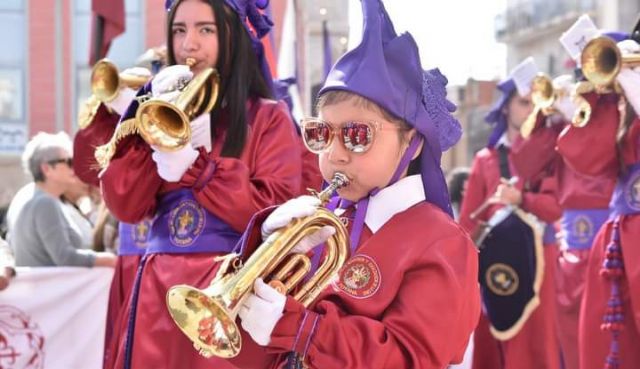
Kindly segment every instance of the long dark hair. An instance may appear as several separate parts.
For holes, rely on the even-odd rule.
[[[221,82],[219,97],[211,113],[212,136],[216,135],[215,126],[220,115],[221,105],[226,104],[225,109],[228,109],[228,121],[225,140],[222,149],[221,156],[230,157],[239,157],[244,149],[247,133],[247,109],[246,102],[251,97],[271,98],[272,94],[261,72],[261,68],[253,48],[252,42],[238,15],[221,0],[200,0],[212,7],[218,31],[218,42],[219,48],[216,68],[220,74]],[[182,0],[178,0],[171,9],[168,15],[167,30],[167,56],[169,65],[176,64],[173,41],[172,26],[176,11]]]

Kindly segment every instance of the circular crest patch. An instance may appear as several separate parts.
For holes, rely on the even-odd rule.
[[[512,295],[517,290],[519,283],[519,279],[517,274],[513,268],[508,265],[501,263],[495,263],[488,268],[485,275],[487,285],[491,291],[497,295],[504,296]]]
[[[136,247],[143,249],[147,247],[147,242],[151,227],[151,220],[144,220],[134,225],[133,230],[131,234],[132,239]]]
[[[203,231],[205,223],[205,213],[201,206],[196,202],[192,200],[182,200],[179,204],[169,215],[169,230],[171,243],[177,246],[186,247],[191,245]]]
[[[624,192],[625,192],[625,199],[627,203],[630,208],[637,211],[640,210],[640,171],[636,172],[629,180]]]
[[[335,285],[341,290],[347,294],[355,298],[367,298],[376,293],[380,286],[381,282],[381,275],[378,267],[376,263],[371,257],[364,255],[358,255],[348,260],[339,273],[339,277]]]
[[[577,238],[577,241],[581,243],[585,243],[590,241],[594,235],[594,226],[590,218],[583,215],[578,215],[574,220],[572,226],[572,230],[574,234]]]

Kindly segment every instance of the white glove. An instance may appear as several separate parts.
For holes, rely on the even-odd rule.
[[[125,75],[137,77],[144,77],[149,78],[153,75],[149,69],[142,67],[132,67],[126,69],[122,72],[119,74],[124,75]]]
[[[317,231],[305,237],[292,249],[291,253],[298,253],[305,254],[317,246],[324,243],[332,236],[336,233],[336,229],[332,226],[328,225],[324,226]]]
[[[282,316],[286,301],[286,297],[270,286],[264,283],[262,279],[257,279],[254,284],[254,291],[247,298],[244,302],[239,311],[242,327],[253,339],[258,344],[262,346],[268,345],[271,340],[271,334],[275,326]]]
[[[119,115],[122,116],[133,100],[135,99],[136,91],[128,87],[124,87],[120,89],[118,94],[115,99],[109,102],[105,102],[105,105],[115,112]],[[149,78],[151,77],[151,73],[148,69],[140,67],[133,67],[124,70],[120,75],[138,77],[144,77]]]
[[[167,92],[179,90],[193,78],[193,74],[187,65],[173,65],[165,68],[158,73],[152,81],[152,85],[151,88],[153,97],[156,97]]]
[[[191,140],[191,144],[193,148],[204,147],[208,153],[211,151],[211,134],[210,113],[204,113],[191,121],[190,124],[192,137]]]
[[[290,200],[277,208],[274,212],[269,215],[263,223],[261,229],[262,239],[266,240],[274,231],[287,225],[294,219],[306,217],[314,213],[320,204],[320,200],[315,197],[306,195]]]
[[[116,97],[112,100],[104,103],[107,107],[122,117],[126,110],[134,99],[136,95],[136,91],[128,87],[122,87],[119,91]]]
[[[628,103],[630,103],[634,109],[636,113],[636,115],[640,116],[640,67],[637,67],[633,69],[627,68],[622,68],[620,72],[617,77],[617,80],[623,90]]]
[[[576,107],[571,97],[572,90],[574,89],[573,77],[569,75],[562,75],[553,79],[553,84],[554,90],[558,91],[559,96],[554,102],[553,107],[559,111],[563,116],[566,121],[571,121],[574,115]]]
[[[628,103],[630,103],[635,110],[636,114],[640,116],[640,67],[636,67],[634,68],[622,68],[617,77],[617,80],[623,90]],[[632,40],[626,40],[618,43],[617,45],[623,55],[635,53],[640,53],[640,45],[636,42]]]
[[[168,182],[178,182],[196,160],[199,154],[189,143],[186,146],[179,150],[172,152],[168,152],[158,151],[156,147],[152,145],[153,152],[152,154],[152,158],[156,163],[159,176]]]
[[[640,52],[640,43],[639,45],[636,41],[629,39],[625,40],[617,43],[617,47],[618,47],[622,55],[632,54]]]

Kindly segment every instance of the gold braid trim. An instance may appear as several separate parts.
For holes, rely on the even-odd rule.
[[[92,122],[98,110],[101,103],[95,96],[96,95],[91,95],[85,102],[81,108],[78,114],[78,127],[80,130],[84,129],[89,126]]]
[[[126,136],[138,133],[138,130],[135,118],[131,118],[120,123],[117,127],[109,142],[103,145],[96,147],[94,155],[100,170],[106,168],[116,151],[116,148],[119,141]]]

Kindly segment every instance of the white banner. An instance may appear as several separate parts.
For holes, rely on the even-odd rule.
[[[107,304],[110,284],[113,274],[113,268],[46,267],[48,268],[18,268],[16,278],[12,279],[9,288],[0,292],[0,369],[102,369],[102,362]]]

